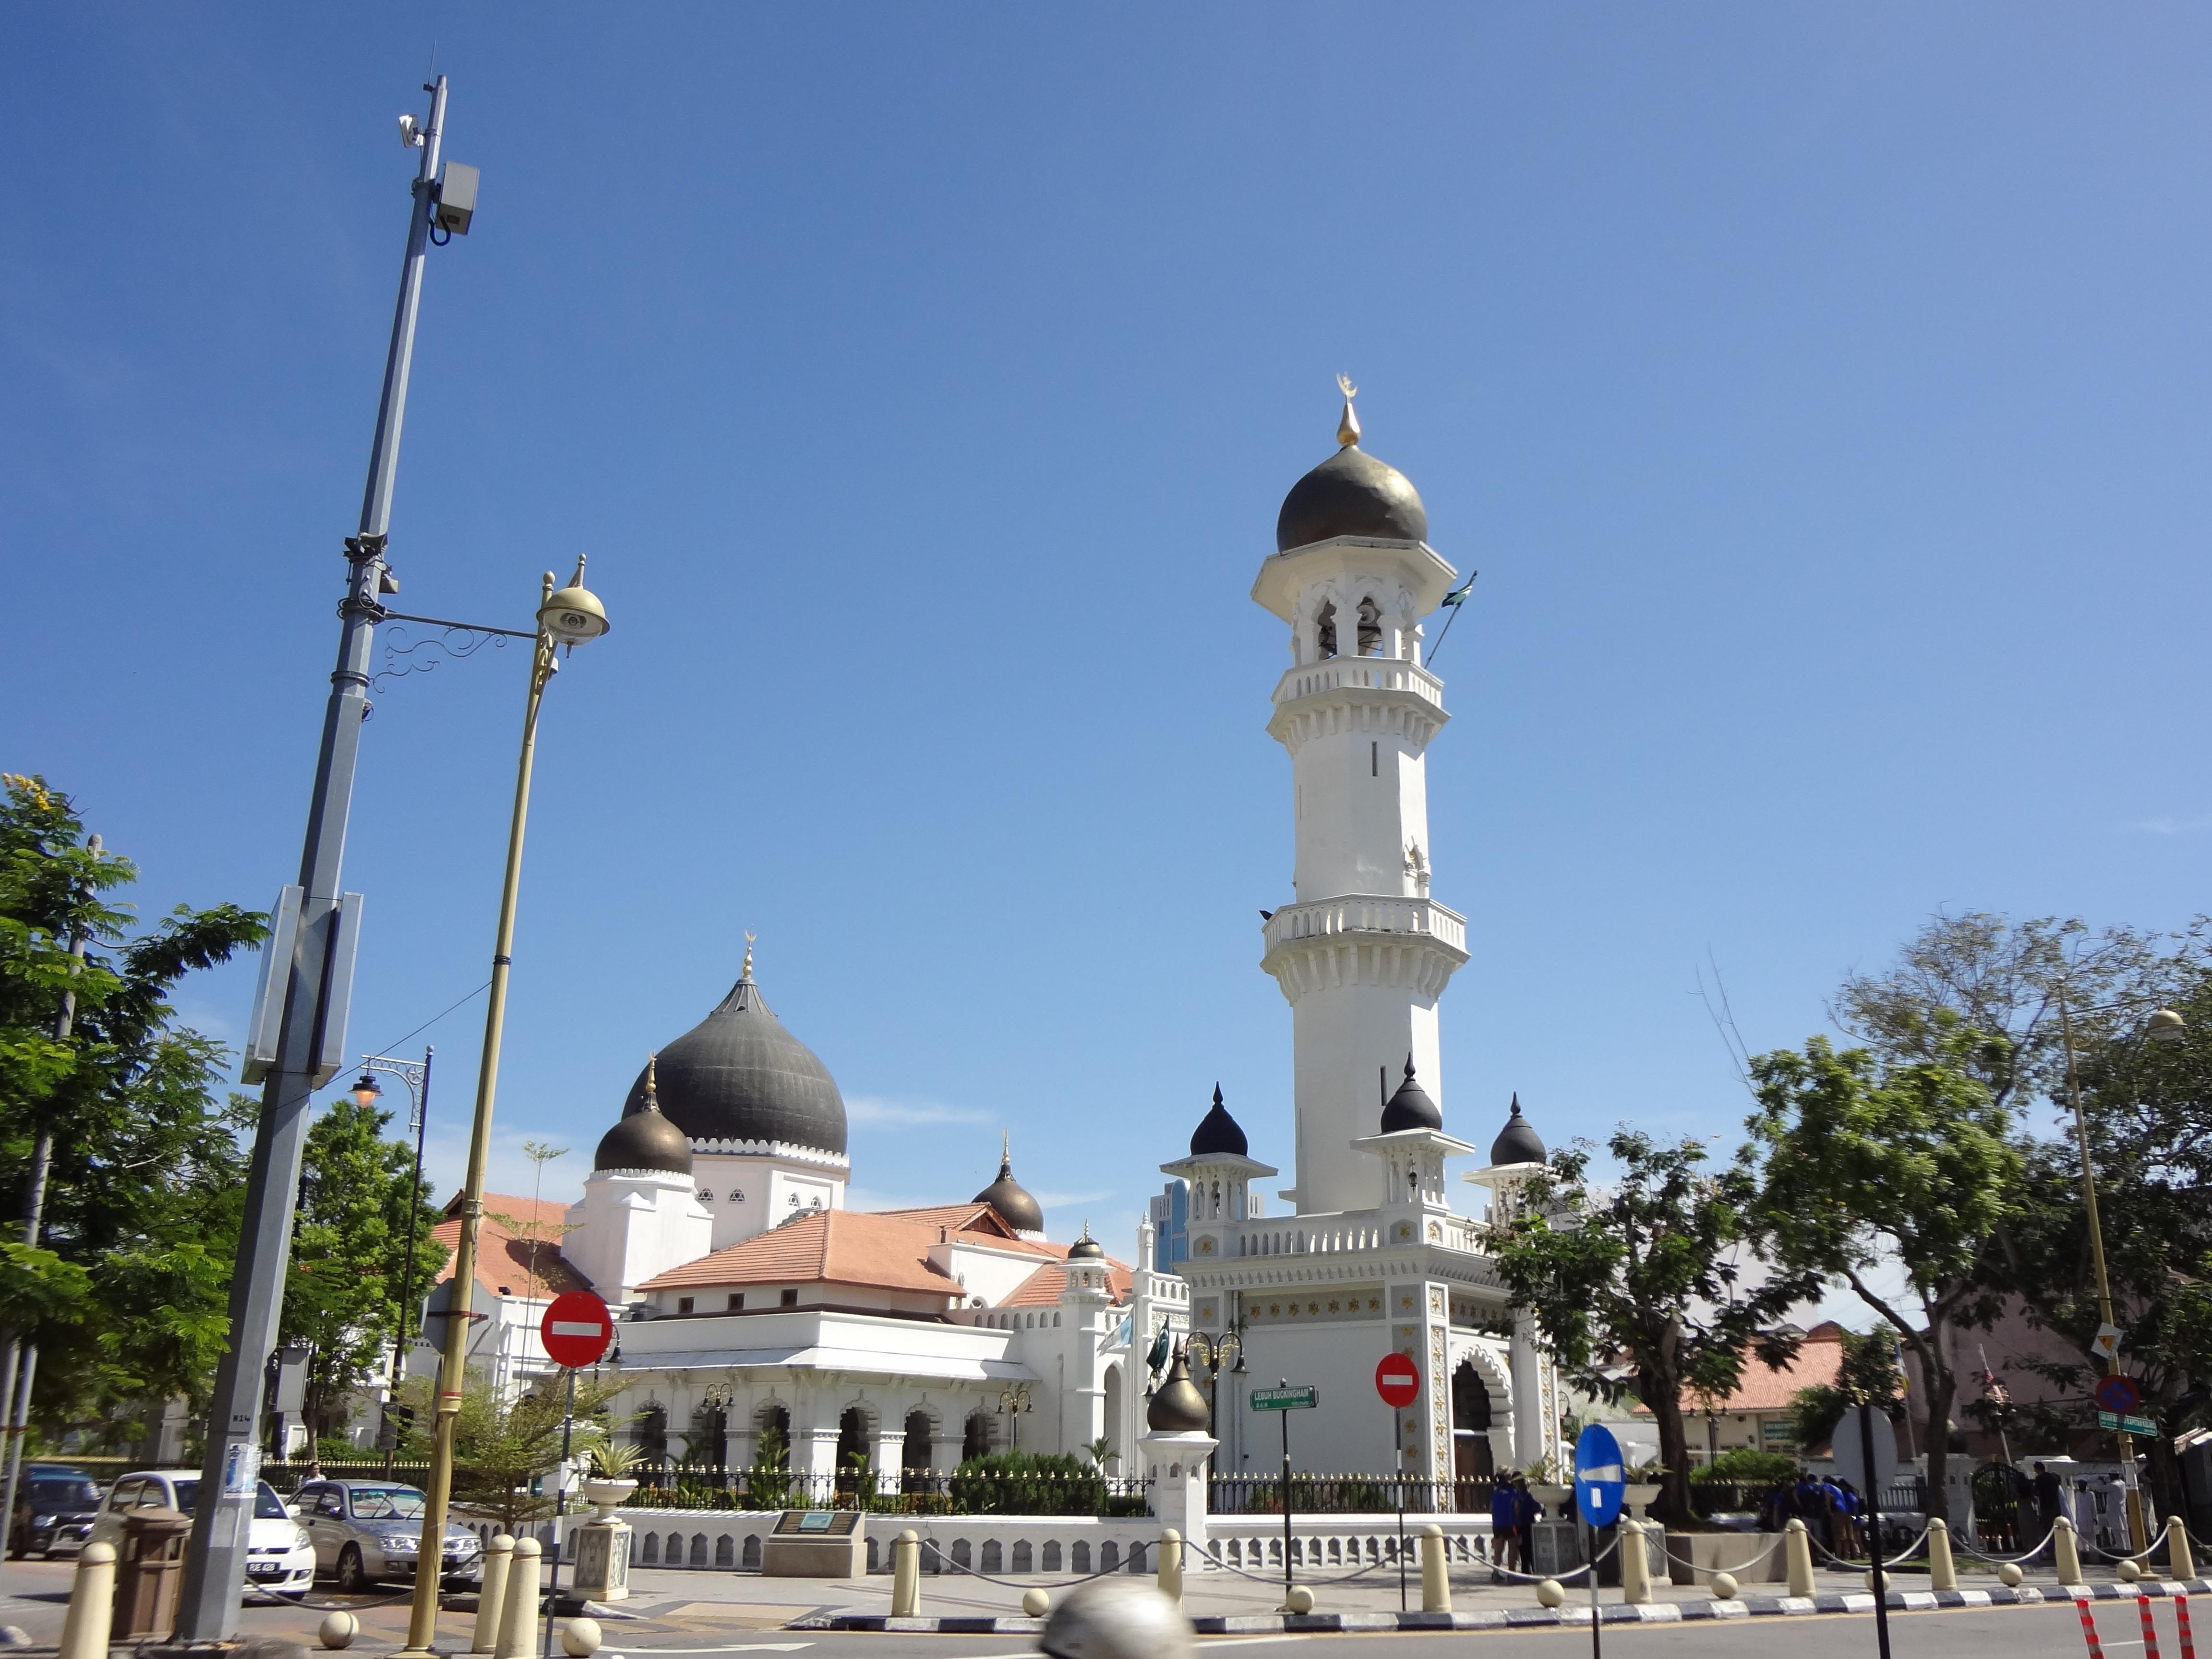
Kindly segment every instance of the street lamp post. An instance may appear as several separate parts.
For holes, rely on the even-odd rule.
[[[448,1310],[435,1401],[434,1433],[406,1653],[414,1659],[429,1654],[434,1637],[458,1417],[465,1389],[467,1336],[507,994],[538,714],[545,689],[558,671],[558,653],[604,635],[609,625],[602,603],[583,586],[585,560],[580,556],[571,584],[556,592],[550,571],[543,576],[495,947],[466,1176],[460,1202],[460,1225],[453,1264],[453,1295]]]
[[[455,162],[441,173],[448,83],[441,75],[424,87],[431,97],[426,120],[401,118],[402,141],[422,151],[411,192],[409,231],[359,526],[343,544],[349,567],[337,664],[332,674],[297,883],[282,890],[271,939],[264,948],[263,989],[250,1022],[242,1080],[263,1085],[228,1311],[229,1340],[213,1382],[198,1502],[184,1567],[174,1636],[179,1643],[224,1641],[236,1630],[258,1487],[264,1364],[276,1343],[311,1095],[341,1069],[361,897],[340,892],[343,847],[358,756],[380,594],[398,591],[386,561],[398,452],[428,246],[467,230],[476,197],[477,171]]]
[[[374,1073],[381,1072],[398,1076],[408,1089],[410,1103],[410,1127],[416,1140],[412,1183],[409,1196],[409,1236],[395,1331],[389,1390],[394,1397],[404,1376],[404,1357],[412,1316],[413,1272],[419,1233],[420,1198],[429,1085],[434,1048],[428,1044],[420,1063],[374,1055],[363,1055],[361,1076],[350,1092],[356,1103],[364,1108],[374,1106],[383,1092]],[[379,1444],[386,1453],[388,1476],[398,1437],[388,1401],[385,1423],[380,1426]]]
[[[1243,1358],[1241,1336],[1233,1328],[1218,1337],[1210,1338],[1203,1332],[1194,1333],[1184,1344],[1186,1362],[1205,1372],[1208,1401],[1208,1432],[1218,1439],[1220,1434],[1218,1414],[1218,1379],[1224,1370],[1240,1375],[1247,1370]]]
[[[1009,1421],[1010,1450],[1018,1450],[1018,1416],[1033,1410],[1033,1386],[1023,1381],[1007,1384],[1000,1392],[999,1414],[1007,1417]]]
[[[2114,1306],[2109,1284],[2089,1139],[2079,1085],[2070,1009],[2063,982],[2057,989],[2067,1087],[2077,1137],[2086,1213],[2101,1327],[2115,1328]],[[2148,1535],[2132,1437],[2124,1426],[2117,1431],[2118,1454],[2124,1474],[2130,1554],[2139,1554],[2148,1547]],[[2167,1045],[2185,1039],[2186,1025],[2179,1013],[2161,1007],[2149,1017],[2147,1031],[2153,1041]],[[2119,1376],[2124,1372],[2118,1340],[2113,1340],[2106,1358],[2108,1376]],[[2141,1004],[2120,1002],[2083,1012],[2092,1014]]]

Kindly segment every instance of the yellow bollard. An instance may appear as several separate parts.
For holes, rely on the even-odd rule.
[[[918,1618],[920,1541],[918,1533],[911,1528],[900,1532],[893,1546],[893,1581],[890,1616],[896,1618]]]
[[[1809,1598],[1816,1594],[1808,1531],[1802,1519],[1792,1518],[1786,1525],[1784,1536],[1788,1593],[1791,1597]]]
[[[539,1598],[539,1562],[542,1548],[534,1538],[519,1537],[514,1547],[505,1594],[495,1659],[530,1659],[536,1649],[536,1616]]]
[[[95,1541],[82,1547],[74,1575],[58,1659],[107,1659],[114,1595],[117,1553],[112,1545]]]
[[[1625,1517],[1618,1524],[1623,1603],[1629,1605],[1648,1604],[1652,1599],[1649,1562],[1641,1522]]]
[[[2194,1579],[2193,1557],[2184,1518],[2179,1514],[2169,1515],[2166,1528],[2169,1576],[2172,1580],[2187,1581]]]
[[[1420,1536],[1422,1607],[1425,1613],[1449,1613],[1452,1610],[1450,1591],[1447,1571],[1445,1539],[1440,1524],[1428,1523],[1422,1528]]]
[[[2053,1547],[2055,1565],[2059,1583],[2066,1586],[2078,1585],[2085,1582],[2082,1576],[2075,1527],[2067,1516],[2060,1516],[2054,1523]]]
[[[1182,1541],[1180,1533],[1175,1528],[1163,1528],[1158,1540],[1157,1583],[1159,1592],[1179,1604],[1182,1598]]]
[[[1936,1591],[1953,1591],[1958,1589],[1958,1581],[1947,1522],[1940,1517],[1930,1517],[1928,1525],[1927,1542],[1929,1567],[1930,1589]]]
[[[470,1651],[486,1654],[495,1652],[503,1603],[515,1539],[507,1534],[495,1534],[487,1545],[482,1568],[478,1608]]]

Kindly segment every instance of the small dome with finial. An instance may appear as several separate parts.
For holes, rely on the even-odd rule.
[[[694,1167],[689,1137],[659,1110],[656,1079],[657,1056],[651,1056],[644,1074],[642,1103],[622,1118],[600,1140],[594,1157],[594,1170],[660,1171],[690,1176]]]
[[[1224,1108],[1220,1085],[1215,1084],[1211,1109],[1193,1133],[1188,1146],[1191,1157],[1223,1154],[1243,1157],[1249,1156],[1249,1144],[1245,1133]]]
[[[1086,1219],[1080,1237],[1070,1246],[1067,1255],[1067,1261],[1099,1261],[1104,1258],[1103,1248],[1091,1234]]]
[[[1182,1352],[1177,1349],[1166,1378],[1148,1403],[1146,1419],[1149,1429],[1159,1433],[1203,1433],[1207,1428],[1209,1415],[1205,1397],[1190,1377]]]
[[[1404,1066],[1403,1082],[1382,1109],[1381,1133],[1390,1133],[1410,1129],[1440,1131],[1443,1126],[1441,1110],[1418,1082],[1413,1058],[1409,1054]]]
[[[1352,402],[1358,390],[1341,374],[1337,380],[1346,397],[1337,433],[1340,452],[1299,479],[1283,501],[1278,520],[1278,552],[1346,536],[1425,543],[1428,529],[1425,506],[1412,483],[1395,468],[1366,454],[1358,446],[1362,433]]]
[[[1516,1091],[1511,1099],[1509,1119],[1491,1148],[1491,1163],[1494,1166],[1544,1163],[1547,1155],[1543,1141],[1524,1115]]]
[[[988,1204],[1018,1232],[1042,1234],[1045,1228],[1042,1210],[1036,1200],[1016,1182],[1011,1174],[1010,1137],[1002,1134],[1002,1158],[996,1179],[970,1201]]]

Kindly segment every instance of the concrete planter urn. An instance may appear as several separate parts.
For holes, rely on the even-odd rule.
[[[1645,1519],[1648,1505],[1658,1499],[1663,1488],[1659,1483],[1628,1483],[1625,1489],[1625,1501],[1632,1517],[1640,1520]]]
[[[583,1488],[586,1498],[594,1505],[599,1522],[612,1522],[616,1509],[636,1490],[640,1483],[633,1479],[605,1479],[593,1477],[586,1479]]]
[[[1531,1482],[1528,1486],[1529,1494],[1548,1510],[1556,1510],[1565,1504],[1572,1493],[1572,1486],[1559,1484]]]

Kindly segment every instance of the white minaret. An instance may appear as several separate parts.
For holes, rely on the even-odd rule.
[[[1377,1134],[1384,1096],[1410,1059],[1425,1086],[1442,1097],[1436,1004],[1454,970],[1466,960],[1464,918],[1431,899],[1425,753],[1445,720],[1441,682],[1420,665],[1421,622],[1450,591],[1456,571],[1426,544],[1426,512],[1409,480],[1361,451],[1352,386],[1340,380],[1346,396],[1338,434],[1340,451],[1294,485],[1278,517],[1278,554],[1266,561],[1251,592],[1255,601],[1291,625],[1290,665],[1275,689],[1269,732],[1290,750],[1295,786],[1296,900],[1266,922],[1264,962],[1294,1010],[1297,1204],[1301,1213],[1374,1208],[1383,1200],[1383,1172],[1376,1158],[1351,1145]]]

